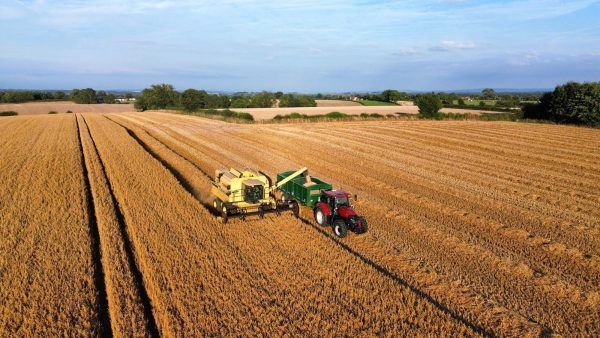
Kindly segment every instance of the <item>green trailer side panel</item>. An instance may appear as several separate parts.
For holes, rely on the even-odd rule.
[[[308,207],[314,207],[318,200],[321,190],[328,190],[332,189],[332,185],[314,176],[310,176],[313,183],[312,185],[305,187],[306,179],[303,175],[295,178],[281,186],[280,190],[290,195],[300,202],[299,203]],[[293,174],[296,171],[287,171],[277,174],[277,182],[278,182]]]

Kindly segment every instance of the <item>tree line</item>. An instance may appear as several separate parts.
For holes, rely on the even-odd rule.
[[[536,103],[530,102],[519,104],[522,108],[514,112],[516,119],[523,119],[546,120],[558,123],[575,124],[593,126],[600,126],[600,82],[591,82],[585,83],[569,82],[565,84],[557,86],[553,92],[543,93]],[[419,109],[420,116],[424,118],[440,118],[443,116],[438,112],[445,106],[443,100],[440,95],[432,92],[418,95],[415,98],[415,102]],[[488,97],[494,94],[492,90],[485,90],[482,94]]]
[[[274,93],[265,91],[258,93],[237,93],[232,95],[216,94],[210,94],[203,90],[191,89],[187,89],[180,93],[170,84],[156,84],[148,88],[144,89],[136,99],[135,108],[141,111],[155,109],[182,109],[188,111],[195,111],[203,109],[236,108],[268,108],[276,106],[283,107],[312,107],[317,105],[314,97],[308,95],[288,94],[281,92]]]
[[[58,101],[69,100],[76,103],[85,104],[110,103],[115,103],[117,98],[133,98],[133,94],[130,93],[118,96],[112,93],[104,91],[97,91],[91,88],[86,88],[84,89],[74,89],[67,93],[63,91],[42,91],[20,90],[14,90],[0,91],[0,102],[5,103],[19,103],[39,101]]]
[[[524,105],[523,110],[523,117],[531,119],[546,120],[562,123],[576,124],[592,126],[600,126],[600,82],[591,82],[585,83],[569,82],[565,84],[557,86],[553,92],[544,93],[541,97],[538,103],[529,103]]]
[[[8,90],[6,91],[0,91],[0,102],[5,103],[21,103],[33,101],[50,101],[65,100],[67,96],[65,92],[59,91],[55,92],[51,91],[40,91],[18,90]]]

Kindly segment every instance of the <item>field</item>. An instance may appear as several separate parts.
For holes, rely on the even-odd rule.
[[[366,106],[393,106],[397,105],[395,103],[379,101],[371,100],[360,100],[358,101],[361,105]]]
[[[182,115],[149,112],[113,114],[72,114],[0,117],[0,282],[0,335],[5,336],[74,335],[111,333],[120,335],[213,336],[265,335],[324,336],[418,335],[423,336],[598,336],[600,332],[600,159],[600,131],[595,129],[524,123],[467,121],[377,121],[240,125]],[[363,235],[352,234],[341,240],[317,225],[308,209],[298,221],[288,214],[221,223],[206,205],[210,203],[210,181],[215,169],[228,166],[258,168],[273,176],[279,171],[306,166],[317,176],[360,195],[355,207],[369,219],[369,232]]]
[[[356,106],[361,106],[360,103],[352,101],[342,100],[315,100],[317,105],[317,107],[337,107]]]
[[[58,113],[65,113],[68,111],[75,113],[111,113],[134,112],[135,110],[132,104],[79,104],[69,101],[53,101],[51,102],[38,102],[16,103],[0,103],[0,111],[14,111],[21,115],[29,115],[48,114],[50,111],[54,111]]]
[[[281,108],[253,108],[231,109],[235,111],[250,113],[257,121],[271,119],[278,115],[288,115],[294,113],[306,114],[310,116],[315,115],[323,115],[332,112],[339,112],[351,115],[359,115],[364,113],[371,114],[378,113],[376,114],[386,115],[390,114],[394,115],[399,114],[418,114],[419,110],[417,106],[401,106],[397,105],[385,106],[360,106],[329,106],[307,107]],[[440,111],[447,113],[467,113],[477,115],[484,113],[496,114],[499,112],[477,110],[449,108],[445,108]]]
[[[480,106],[481,102],[484,102],[485,106],[492,107],[494,107],[495,106],[497,101],[495,100],[466,100],[464,101],[466,106]],[[459,103],[458,100],[454,100],[452,103],[456,105],[460,104]]]

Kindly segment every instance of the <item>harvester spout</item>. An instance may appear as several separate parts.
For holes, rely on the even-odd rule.
[[[273,190],[279,189],[282,186],[286,183],[302,174],[307,171],[307,168],[305,167],[302,168],[292,174],[288,176],[284,179],[278,182],[277,183],[273,188]]]

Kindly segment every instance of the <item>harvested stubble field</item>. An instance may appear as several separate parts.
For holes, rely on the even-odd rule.
[[[239,125],[187,116],[145,112],[126,114],[86,114],[7,118],[0,120],[0,174],[3,189],[0,198],[0,282],[0,331],[3,336],[111,332],[117,335],[194,335],[282,334],[318,336],[383,334],[462,335],[536,335],[597,336],[600,332],[600,210],[600,130],[562,126],[472,121],[383,121],[266,125]],[[357,207],[370,221],[369,233],[338,240],[316,225],[306,209],[299,221],[288,215],[221,224],[205,206],[209,201],[210,175],[220,166],[257,167],[272,175],[284,169],[308,166],[313,174],[360,195]]]
[[[402,106],[398,105],[382,106],[345,105],[339,105],[333,106],[325,104],[321,104],[316,107],[297,107],[275,108],[232,108],[233,111],[244,112],[251,114],[255,120],[268,120],[273,118],[278,115],[288,115],[294,113],[298,113],[311,116],[318,115],[322,115],[333,112],[339,112],[350,115],[359,115],[364,113],[371,114],[391,115],[404,114],[418,114],[420,109],[416,106]],[[483,113],[498,114],[498,112],[467,109],[443,108],[440,112],[447,113],[455,113],[479,115]]]
[[[76,113],[115,113],[134,112],[135,110],[133,104],[80,104],[70,101],[50,101],[46,102],[37,102],[15,103],[0,103],[0,111],[14,111],[21,115],[32,115],[47,114],[51,111],[54,111],[60,114],[69,111]]]

